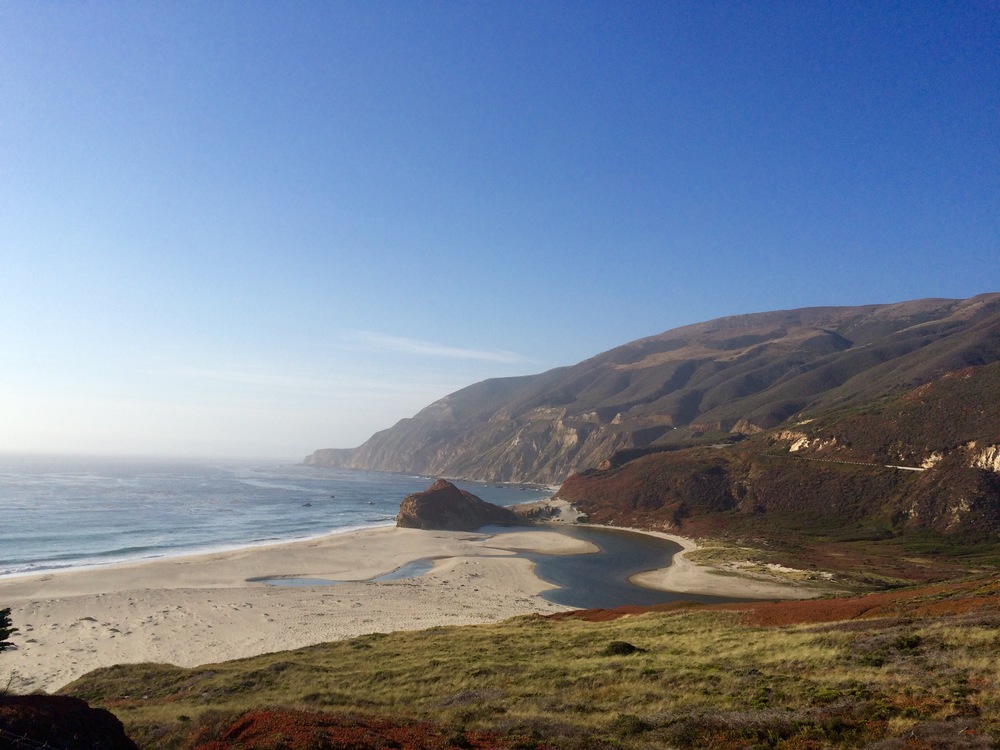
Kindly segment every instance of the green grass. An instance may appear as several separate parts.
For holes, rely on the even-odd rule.
[[[164,665],[136,665],[97,670],[64,691],[112,710],[145,748],[180,748],[184,734],[207,713],[236,713],[257,706],[279,706],[321,711],[350,711],[443,723],[458,730],[495,730],[511,737],[542,739],[566,747],[782,748],[859,747],[928,722],[944,722],[958,716],[981,731],[1000,736],[999,615],[768,628],[740,625],[738,614],[697,610],[649,614],[602,623],[524,617],[493,625],[381,634],[188,670]],[[638,646],[636,653],[617,655],[616,640]]]

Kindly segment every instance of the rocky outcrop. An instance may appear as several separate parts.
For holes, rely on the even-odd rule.
[[[991,445],[979,452],[974,458],[972,464],[974,467],[1000,474],[1000,446],[996,445]]]
[[[304,459],[303,464],[309,466],[320,466],[328,468],[343,468],[348,466],[354,453],[354,449],[320,449],[311,454]]]
[[[350,450],[319,450],[304,461],[313,465],[453,476],[491,481],[560,483],[569,473],[596,466],[616,453],[723,440],[732,432],[751,436],[795,418],[799,422],[832,406],[842,408],[897,394],[961,368],[1000,360],[1000,293],[961,300],[920,300],[888,305],[813,308],[735,316],[679,328],[621,346],[580,363],[532,376],[487,380],[453,393]]]
[[[137,746],[125,733],[122,723],[108,710],[92,708],[83,700],[67,696],[28,695],[0,697],[0,748],[100,748],[104,750],[137,750]]]
[[[489,503],[443,479],[438,479],[427,490],[409,495],[403,500],[396,521],[397,527],[422,529],[473,531],[487,525],[515,525],[519,523],[518,516],[509,509]]]

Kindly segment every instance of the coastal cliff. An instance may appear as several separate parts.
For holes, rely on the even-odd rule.
[[[307,465],[443,475],[488,481],[559,483],[571,473],[598,466],[614,455],[620,457],[737,439],[821,413],[902,392],[962,368],[1000,360],[1000,293],[960,300],[933,299],[857,307],[822,307],[735,316],[678,328],[610,350],[578,364],[531,376],[486,380],[451,394],[352,449],[321,449],[304,459]]]

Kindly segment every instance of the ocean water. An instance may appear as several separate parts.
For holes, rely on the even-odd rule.
[[[333,532],[391,525],[404,496],[425,489],[434,478],[393,474],[258,463],[0,456],[0,576],[5,576],[143,560],[316,537]],[[455,483],[487,501],[507,505],[548,497],[549,490],[466,482]]]

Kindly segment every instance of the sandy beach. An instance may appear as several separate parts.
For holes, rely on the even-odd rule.
[[[633,530],[672,541],[681,546],[683,550],[675,555],[669,567],[631,576],[632,583],[646,587],[681,593],[695,593],[737,598],[770,599],[806,599],[830,592],[829,586],[824,589],[789,578],[780,579],[775,576],[770,580],[766,577],[749,575],[740,571],[736,565],[722,568],[699,565],[688,559],[687,554],[699,548],[693,540],[662,532]],[[786,572],[802,572],[789,569],[782,569]]]
[[[16,648],[0,656],[0,676],[5,684],[12,673],[15,692],[54,691],[94,668],[121,663],[164,662],[189,667],[372,633],[490,622],[528,613],[550,613],[567,609],[537,596],[550,586],[535,576],[530,562],[515,555],[518,550],[575,555],[594,551],[592,545],[552,531],[512,532],[495,534],[425,531],[389,527],[331,535],[319,539],[147,562],[0,580],[0,606],[12,608]],[[653,588],[726,595],[733,583],[679,557],[669,569],[643,574],[641,582]],[[367,580],[422,558],[435,558],[434,569],[418,577],[378,583]],[[749,590],[745,579],[739,585],[739,596],[782,598],[803,596],[803,590],[762,583]],[[290,587],[247,581],[264,577],[301,577],[345,581],[336,585]],[[669,536],[690,550],[692,541]]]

